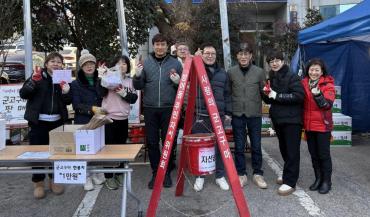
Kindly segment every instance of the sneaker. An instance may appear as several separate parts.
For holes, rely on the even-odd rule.
[[[84,190],[89,191],[94,190],[94,187],[93,182],[91,176],[86,178],[86,183],[84,185]]]
[[[277,184],[282,185],[283,183],[283,179],[281,175],[279,175],[276,181]]]
[[[99,185],[103,184],[106,180],[104,174],[105,173],[94,173],[96,174],[92,174],[91,177],[94,183],[94,184]]]
[[[104,184],[106,188],[107,187],[110,190],[117,190],[119,187],[119,185],[116,179],[114,178],[110,178],[106,179],[106,180]]]
[[[239,176],[239,178],[240,184],[242,188],[246,185],[247,185],[247,176],[246,175],[243,175]]]
[[[253,181],[259,188],[263,189],[267,189],[267,183],[265,181],[263,176],[262,175],[258,175],[256,174],[254,175],[253,176]]]
[[[113,177],[117,180],[116,181],[121,188],[123,185],[123,174],[118,174],[120,175],[116,175]]]
[[[151,189],[153,189],[154,184],[155,180],[155,175],[153,174],[151,179],[148,184],[148,188]]]
[[[289,195],[295,191],[295,188],[293,188],[288,185],[284,184],[283,184],[279,187],[278,192],[278,194],[281,196],[285,196]]]
[[[172,180],[170,174],[166,174],[164,179],[163,186],[163,187],[168,188],[172,187]]]
[[[225,190],[229,190],[229,186],[225,178],[223,177],[219,178],[216,178],[216,183],[221,189],[227,191]]]
[[[194,186],[193,185],[194,190],[198,192],[202,190],[204,185],[204,178],[200,177],[197,177],[195,181]]]

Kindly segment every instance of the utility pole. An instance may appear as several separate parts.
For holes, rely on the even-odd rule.
[[[29,78],[31,76],[32,72],[33,63],[32,60],[32,38],[31,19],[31,0],[23,0],[23,4],[24,24],[24,35],[25,55],[25,79]]]
[[[228,24],[227,5],[226,0],[219,0],[220,15],[221,21],[222,38],[223,50],[224,64],[225,70],[228,70],[230,68],[231,64],[230,45],[229,31]]]
[[[124,8],[124,4],[123,0],[116,0],[116,6],[117,10],[119,27],[120,39],[121,49],[122,55],[130,56],[129,55],[128,51],[127,34],[126,25]]]

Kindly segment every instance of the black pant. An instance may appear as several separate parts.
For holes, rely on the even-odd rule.
[[[38,125],[29,123],[30,130],[29,135],[29,144],[32,145],[49,145],[49,131],[50,131],[62,125],[64,123],[60,120],[58,121],[51,122],[43,121],[39,121]],[[33,174],[32,177],[32,181],[35,182],[39,182],[44,180],[45,178],[45,174]],[[33,169],[43,169],[43,167],[33,167]],[[49,177],[52,178],[52,174],[49,174]]]
[[[145,129],[146,139],[146,144],[148,148],[148,153],[151,167],[153,174],[156,174],[160,159],[161,154],[160,153],[159,142],[161,137],[162,143],[162,147],[165,140],[170,119],[171,118],[172,108],[153,108],[145,107],[144,110]],[[169,173],[175,166],[175,156],[176,152],[177,140],[175,136],[172,148],[172,152],[169,161],[168,168],[167,172]]]
[[[286,184],[294,188],[296,185],[299,176],[300,158],[300,150],[301,134],[302,126],[298,124],[278,124],[274,123],[275,130],[279,141],[279,146],[282,157],[284,161],[283,176],[283,184]]]
[[[331,132],[320,132],[308,131],[307,133],[306,131],[307,139],[308,149],[310,153],[312,162],[313,168],[319,170],[323,176],[326,176],[331,177],[332,171],[332,164],[330,152],[330,142]]]
[[[128,119],[122,120],[114,120],[113,118],[113,123],[105,125],[105,143],[108,144],[125,144],[128,136]],[[105,173],[105,178],[111,178],[113,177],[113,173]],[[123,168],[125,164],[121,163],[120,163],[118,167],[119,168]]]

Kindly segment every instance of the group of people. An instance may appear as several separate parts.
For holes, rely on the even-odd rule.
[[[53,84],[52,78],[54,70],[60,70],[63,66],[63,56],[55,52],[49,54],[45,59],[44,68],[40,70],[36,70],[31,77],[27,79],[20,90],[20,97],[27,100],[25,118],[28,122],[30,128],[29,135],[29,141],[30,145],[49,145],[49,131],[53,130],[68,121],[68,116],[67,105],[72,104],[74,111],[74,124],[85,124],[89,122],[93,115],[100,114],[106,115],[114,121],[105,127],[105,140],[107,144],[125,144],[128,136],[128,117],[130,110],[130,104],[135,103],[138,97],[136,91],[133,87],[132,80],[129,75],[130,69],[130,59],[125,56],[117,56],[110,66],[119,69],[122,83],[113,89],[105,87],[98,75],[98,71],[96,65],[96,58],[87,50],[83,50],[78,63],[80,67],[77,73],[76,78],[70,85],[63,81],[59,84]],[[94,184],[104,184],[109,189],[114,190],[122,186],[122,174],[99,173],[88,175],[84,188],[86,190],[94,190]],[[45,186],[45,174],[32,174],[32,180],[34,183],[34,197],[40,199],[46,197]],[[62,185],[54,183],[52,174],[49,174],[49,189],[54,193],[58,195],[63,193],[64,189]]]
[[[262,69],[253,64],[254,47],[249,43],[241,43],[235,54],[238,64],[226,71],[218,64],[216,58],[217,54],[215,46],[205,42],[195,54],[202,58],[220,116],[223,123],[231,121],[235,145],[235,164],[241,187],[245,186],[248,180],[245,153],[246,140],[248,134],[251,142],[252,170],[252,180],[260,188],[265,190],[268,186],[263,176],[261,143],[262,101],[271,105],[269,114],[278,138],[280,151],[284,162],[283,174],[277,178],[279,195],[288,195],[294,192],[299,175],[301,133],[304,128],[316,180],[309,188],[324,194],[330,192],[332,167],[330,152],[330,139],[333,126],[331,109],[335,97],[334,80],[328,73],[323,60],[313,59],[308,63],[303,80],[297,75],[290,72],[289,67],[285,64],[283,54],[274,50],[267,56],[266,60],[271,70],[267,73]],[[39,72],[35,72],[24,84],[20,92],[21,97],[28,100],[25,115],[30,127],[30,144],[49,144],[48,132],[64,123],[67,119],[66,105],[72,103],[75,113],[75,124],[83,124],[88,122],[94,114],[107,114],[114,120],[113,124],[106,125],[106,144],[121,144],[126,142],[128,130],[128,116],[130,105],[137,100],[136,90],[143,90],[143,108],[146,141],[152,174],[147,187],[153,189],[161,154],[160,149],[160,141],[164,143],[185,59],[191,55],[187,43],[177,43],[175,56],[168,54],[169,43],[167,38],[159,33],[152,38],[153,52],[143,62],[139,61],[132,79],[126,74],[130,72],[130,59],[124,56],[119,57],[110,65],[120,68],[122,75],[122,85],[112,90],[102,86],[96,67],[96,58],[88,52],[82,52],[79,62],[80,68],[75,81],[70,85],[64,82],[59,85],[52,83],[52,71],[62,67],[63,57],[57,53],[50,53],[45,61],[45,68]],[[212,133],[212,127],[203,96],[198,88],[196,103],[196,116],[191,133]],[[122,176],[118,174],[90,174],[85,185],[86,190],[93,190],[93,184],[104,184],[109,189],[117,189],[122,182]],[[229,185],[225,177],[224,166],[216,143],[216,161],[215,182],[223,190],[229,190]],[[163,184],[166,189],[172,187],[171,173],[176,167],[176,148],[173,149]],[[35,175],[31,178],[35,184],[34,197],[39,198],[45,197],[44,184],[45,175]],[[194,191],[202,191],[206,177],[201,176],[195,178]],[[64,192],[62,186],[54,184],[50,175],[50,189],[58,195]]]

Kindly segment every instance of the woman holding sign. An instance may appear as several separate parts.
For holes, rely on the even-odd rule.
[[[105,140],[107,144],[125,144],[128,136],[128,117],[131,109],[129,104],[134,104],[138,98],[136,91],[133,87],[132,80],[129,73],[131,68],[130,59],[126,56],[117,56],[111,66],[112,68],[108,69],[102,78],[103,94],[102,108],[107,112],[107,114],[114,122],[105,126]],[[109,190],[116,190],[120,186],[122,186],[123,174],[118,174],[106,173],[105,176],[106,180],[105,185]],[[124,164],[120,164],[119,168],[123,168]]]
[[[62,125],[68,118],[68,114],[66,106],[71,103],[71,98],[69,94],[70,87],[67,83],[62,81],[60,84],[53,84],[52,75],[53,77],[53,71],[62,69],[63,61],[63,57],[58,53],[51,53],[45,58],[44,69],[36,70],[31,77],[27,79],[20,90],[20,97],[27,100],[25,115],[24,117],[28,122],[30,128],[29,137],[29,141],[30,145],[49,145],[49,131],[50,131]],[[45,197],[44,181],[45,177],[45,174],[32,174],[32,180],[34,183],[34,197],[40,199]],[[52,174],[49,174],[49,187],[54,194],[62,194],[64,190],[63,186],[54,184]]]

